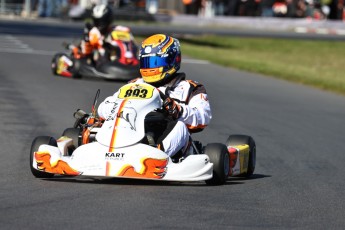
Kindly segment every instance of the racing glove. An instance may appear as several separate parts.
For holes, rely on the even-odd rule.
[[[170,116],[175,120],[179,118],[180,118],[183,113],[183,107],[182,107],[175,102],[175,100],[169,97],[166,97],[163,102],[163,108],[168,112],[169,116]]]

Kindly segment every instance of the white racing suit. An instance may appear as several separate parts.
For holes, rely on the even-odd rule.
[[[174,79],[169,84],[159,87],[159,90],[173,99],[183,108],[183,112],[180,118],[174,122],[172,127],[168,128],[169,132],[162,137],[160,149],[171,157],[175,155],[180,150],[184,151],[188,146],[190,133],[201,131],[208,125],[212,117],[210,105],[206,91],[203,85],[197,82],[190,80],[185,80],[185,73],[177,73]],[[98,113],[101,118],[105,118],[110,115],[113,108],[113,103],[117,96],[118,92],[117,92],[112,96],[108,97],[98,106]],[[142,78],[131,81],[137,83],[145,83]]]

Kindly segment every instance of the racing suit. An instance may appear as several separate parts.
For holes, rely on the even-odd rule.
[[[102,60],[106,55],[106,50],[105,44],[116,48],[116,55],[113,57],[119,62],[123,64],[132,64],[131,62],[135,61],[137,64],[136,56],[137,51],[137,47],[134,42],[134,38],[130,31],[129,27],[121,26],[113,26],[109,28],[107,33],[102,34],[97,27],[94,27],[90,25],[86,25],[84,29],[84,36],[80,43],[79,47],[75,47],[72,51],[74,57],[78,59],[84,57],[90,57],[96,62],[101,62],[106,60]],[[98,51],[95,54],[94,51]]]
[[[176,73],[175,78],[167,84],[157,88],[163,93],[173,99],[183,108],[181,116],[170,124],[167,129],[167,130],[159,140],[160,149],[171,157],[181,150],[182,152],[187,150],[190,137],[190,133],[201,131],[208,125],[212,117],[210,105],[206,91],[203,85],[195,81],[189,80],[185,80],[185,73]],[[113,102],[117,99],[118,91],[112,96],[108,97],[98,106],[98,114],[101,118],[106,119],[110,115],[113,108]],[[144,79],[140,78],[132,81],[134,83],[144,83]]]

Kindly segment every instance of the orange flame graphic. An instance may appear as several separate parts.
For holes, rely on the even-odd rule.
[[[133,166],[129,165],[125,166],[118,174],[118,176],[130,177],[141,178],[145,178],[160,179],[164,177],[168,160],[166,159],[157,159],[147,158],[143,160],[143,169],[139,173],[135,171]]]
[[[49,153],[50,152],[35,152],[35,157],[37,164],[38,169],[50,173],[65,175],[69,175],[76,176],[82,174],[72,168],[65,162],[61,160],[59,160],[53,165],[51,165],[50,161],[51,157]]]

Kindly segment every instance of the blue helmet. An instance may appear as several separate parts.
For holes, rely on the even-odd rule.
[[[181,60],[181,56],[180,45],[178,40],[172,37],[162,34],[157,34],[149,37],[143,41],[141,46],[139,55],[140,61],[140,72],[142,77],[145,82],[150,83],[156,86],[161,85],[171,80],[173,76],[180,68]]]

